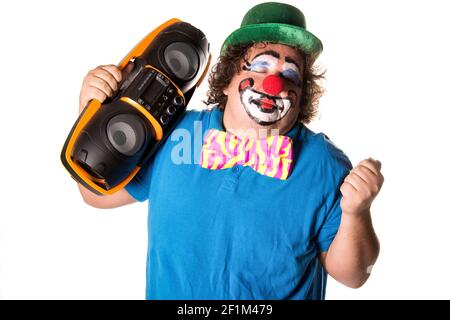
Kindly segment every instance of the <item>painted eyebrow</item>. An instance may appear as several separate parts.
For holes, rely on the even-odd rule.
[[[271,50],[267,50],[269,51],[265,51],[258,54],[253,57],[252,61],[258,57],[264,55],[270,55],[278,59],[280,59],[280,54],[278,52]]]
[[[297,62],[293,59],[289,57],[285,57],[285,60],[286,62],[294,64],[298,69],[300,71],[301,69]]]

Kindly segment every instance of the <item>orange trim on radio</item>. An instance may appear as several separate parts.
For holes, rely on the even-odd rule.
[[[121,97],[120,100],[132,106],[142,113],[150,122],[152,125],[155,131],[155,137],[157,140],[161,140],[163,136],[163,131],[161,126],[157,120],[141,105],[128,97]]]
[[[82,180],[92,188],[102,194],[112,194],[118,190],[122,188],[137,174],[141,167],[136,167],[125,180],[113,188],[108,190],[104,188],[96,183],[105,184],[104,180],[94,177],[88,173],[75,161],[73,161],[71,155],[76,139],[79,135],[81,131],[99,109],[102,105],[100,101],[94,99],[87,105],[86,109],[77,124],[66,147],[65,158],[69,165]],[[97,183],[93,182],[96,181]]]
[[[211,61],[211,54],[209,54],[208,59],[208,60],[207,64],[203,73],[197,82],[196,85],[197,89],[200,86],[203,81],[209,70],[210,65]]]
[[[169,26],[178,22],[182,22],[182,21],[176,18],[174,18],[164,23],[157,28],[153,31],[151,32],[135,46],[119,64],[118,67],[122,70],[124,69],[129,61],[134,58],[141,55],[157,35],[163,30]]]

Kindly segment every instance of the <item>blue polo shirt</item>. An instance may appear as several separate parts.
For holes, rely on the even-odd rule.
[[[327,251],[339,227],[341,215],[339,187],[351,168],[351,164],[346,155],[323,134],[313,132],[303,125],[296,125],[288,134],[294,141],[294,165],[290,177],[285,181],[261,175],[249,167],[237,166],[230,169],[218,170],[205,169],[199,166],[201,146],[204,134],[211,128],[223,130],[222,122],[223,112],[214,107],[211,111],[189,111],[158,152],[149,166],[143,167],[137,176],[126,186],[126,190],[138,201],[148,200],[148,241],[146,299],[325,299],[326,274],[318,259],[318,253]]]

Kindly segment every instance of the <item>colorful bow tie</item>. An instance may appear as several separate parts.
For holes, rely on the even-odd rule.
[[[219,169],[226,169],[238,165],[248,166],[260,174],[284,180],[289,176],[291,170],[292,158],[292,140],[286,136],[270,136],[264,139],[255,140],[246,137],[241,138],[226,132],[213,129],[206,134],[201,152],[201,158],[200,163],[201,167],[214,170]]]

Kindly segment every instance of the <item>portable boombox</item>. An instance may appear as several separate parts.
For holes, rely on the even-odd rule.
[[[209,44],[205,36],[200,30],[185,22],[172,18],[147,35],[120,63],[118,67],[122,70],[131,62],[134,67],[113,97],[109,98],[102,103],[95,99],[91,101],[78,118],[67,138],[61,154],[61,159],[64,166],[75,180],[96,194],[111,194],[124,187],[137,173],[142,166],[148,161],[184,114],[188,103],[196,89],[206,75],[210,60]]]

